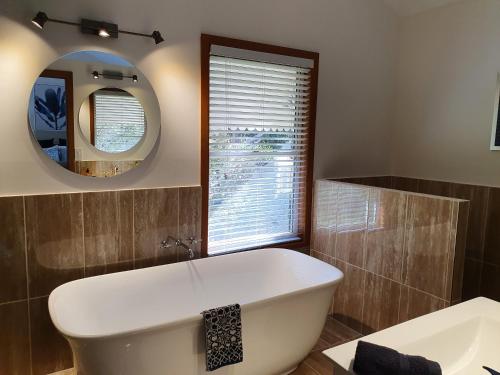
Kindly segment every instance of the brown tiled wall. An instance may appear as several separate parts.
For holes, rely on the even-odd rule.
[[[336,266],[344,272],[345,278],[335,293],[332,311],[334,317],[359,332],[367,334],[448,306],[461,298],[465,236],[467,232],[468,201],[430,196],[334,181],[321,180],[316,182],[313,216],[313,232],[312,255]],[[382,178],[374,182],[381,185]]]
[[[408,191],[465,199],[470,201],[465,257],[465,266],[462,295],[464,300],[482,296],[500,301],[500,187],[492,187],[412,178],[384,176],[382,177],[369,177],[350,179],[344,179],[349,181],[374,186],[379,186]]]
[[[0,374],[17,375],[43,375],[72,367],[71,351],[67,343],[57,332],[51,322],[47,306],[48,295],[55,287],[72,280],[107,273],[187,260],[184,250],[175,248],[159,249],[159,243],[169,235],[182,239],[201,236],[201,187],[182,187],[175,188],[11,197],[0,197]],[[199,257],[199,244],[194,253]]]

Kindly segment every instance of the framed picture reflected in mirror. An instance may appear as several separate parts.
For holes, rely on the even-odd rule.
[[[49,70],[44,70],[37,79],[35,83],[30,97],[29,112],[29,121],[32,133],[44,153],[51,159],[60,165],[72,171],[75,171],[74,128],[73,103],[73,75],[71,71]]]

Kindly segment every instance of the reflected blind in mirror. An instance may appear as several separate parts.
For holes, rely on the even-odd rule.
[[[99,150],[114,153],[126,151],[135,146],[143,137],[145,130],[145,114],[142,106],[138,99],[128,93],[100,90],[94,94],[94,104],[95,112],[94,116],[95,145]]]
[[[209,61],[209,177],[208,220],[208,253],[213,254],[278,244],[302,239],[305,228],[306,193],[308,156],[311,69],[307,68],[217,55],[211,54]]]

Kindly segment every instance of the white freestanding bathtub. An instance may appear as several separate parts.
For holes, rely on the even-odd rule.
[[[53,291],[49,299],[50,316],[56,327],[68,340],[72,348],[78,375],[179,375],[206,374],[204,335],[201,312],[207,309],[237,303],[242,307],[242,329],[244,356],[243,363],[222,368],[210,373],[216,375],[272,375],[289,373],[310,352],[320,335],[330,306],[335,286],[343,277],[341,271],[321,261],[294,251],[281,249],[263,249],[83,279],[62,285]]]

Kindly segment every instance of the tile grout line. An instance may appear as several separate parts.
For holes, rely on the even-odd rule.
[[[334,236],[334,242],[332,250],[332,258],[336,258],[337,254],[338,232],[338,210],[337,206],[333,205],[334,209],[334,215],[331,215],[335,218],[334,221],[334,232],[333,230]],[[334,201],[339,202],[339,190],[341,189],[336,188],[335,189],[333,184],[332,187],[332,197]],[[332,233],[333,232],[329,231],[329,242]]]
[[[360,332],[359,332],[352,328],[346,325],[342,322],[332,317],[331,319],[332,319],[337,323],[347,329],[354,332],[359,335],[364,335]]]
[[[482,288],[483,270],[485,262],[484,261],[484,257],[486,249],[486,230],[488,226],[488,214],[490,202],[491,189],[489,186],[487,189],[486,204],[484,210],[484,224],[481,233],[482,245],[481,260],[481,264],[479,270],[479,294],[482,295]]]
[[[133,189],[132,191],[132,269],[136,269],[135,260],[136,257],[135,252],[135,193]]]
[[[404,266],[406,258],[407,251],[408,235],[409,225],[408,227],[409,215],[411,209],[410,200],[410,196],[409,194],[405,194],[406,198],[405,216],[404,227],[403,245],[402,254],[402,259],[400,273],[400,280],[401,284],[405,285],[405,281],[403,276],[404,270]]]
[[[397,320],[399,325],[401,322],[401,305],[403,289],[403,284],[399,284],[399,289],[398,306],[398,318]]]
[[[328,231],[328,243],[331,247],[331,256],[332,264],[336,256],[336,252],[338,240],[338,235],[337,231],[338,225],[338,219],[337,214],[338,210],[336,206],[332,204],[328,204],[329,210],[327,207],[328,213],[328,217],[332,217],[334,221],[333,225]],[[335,202],[339,202],[339,190],[336,184],[332,184],[330,188],[330,198],[332,199],[329,203]],[[334,315],[334,308],[335,292],[331,299],[329,309],[329,314]],[[319,201],[319,192],[318,194],[319,186],[315,185],[315,193],[315,197],[318,197]],[[333,238],[334,244],[331,243],[332,234],[333,232]],[[334,210],[333,214],[332,215],[331,210]]]
[[[367,250],[368,245],[369,225],[370,211],[372,195],[374,191],[375,188],[371,187],[368,188],[367,207],[365,225],[365,234],[363,242],[363,257],[362,261],[363,269],[367,270],[367,258],[368,248]]]
[[[24,302],[29,302],[29,299],[27,298],[23,298],[25,299],[18,299],[10,301],[1,302],[0,305],[0,307],[8,305],[13,304]]]
[[[183,241],[183,239],[180,239],[180,188],[177,188],[177,236],[176,236],[179,240]],[[176,251],[176,261],[179,262],[179,248],[177,245],[175,249]]]
[[[450,303],[452,299],[453,281],[452,279],[450,284],[450,273],[453,280],[453,269],[455,265],[450,265],[451,257],[451,251],[453,251],[454,259],[456,255],[455,253],[456,245],[456,238],[458,230],[458,221],[459,207],[458,202],[454,202],[450,204],[452,205],[451,216],[449,223],[450,229],[448,235],[448,248],[446,260],[445,278],[445,282],[444,289],[445,296],[449,297]],[[455,219],[456,215],[455,237],[455,241],[453,241],[453,222]],[[448,293],[448,288],[450,288],[449,291],[449,296]],[[451,248],[454,244],[453,249]],[[452,267],[450,271],[450,266]]]
[[[398,322],[402,321],[401,320],[401,305],[404,282],[403,277],[403,270],[405,258],[406,245],[407,241],[407,223],[408,219],[409,201],[409,194],[405,194],[405,216],[403,226],[403,234],[402,255],[400,271],[399,277],[400,281],[400,294],[398,304]]]
[[[33,297],[30,298],[29,301],[37,300],[47,298],[51,295],[49,294],[45,295],[44,295]]]
[[[374,188],[367,188],[367,199],[368,205],[365,223],[365,227],[364,229],[365,233],[363,241],[363,257],[362,261],[363,267],[360,269],[364,270],[363,275],[362,299],[361,306],[361,330],[363,330],[365,325],[364,317],[365,309],[365,302],[367,291],[367,272],[365,264],[368,230],[368,222],[370,202],[371,192]]]
[[[115,261],[111,260],[111,263],[116,263],[120,262],[122,251],[124,245],[123,240],[122,225],[122,206],[121,208],[122,201],[122,197],[119,192],[114,192],[109,193],[113,195],[114,207],[114,212],[116,220],[115,225],[115,230],[117,234],[117,238],[115,244],[118,247],[115,247],[116,251],[116,256]],[[104,261],[104,267],[105,271],[104,272],[108,273],[108,269],[109,259],[106,251],[104,255],[105,260]]]
[[[495,267],[500,267],[500,264],[495,263],[493,262],[487,261],[483,261],[468,257],[465,258],[467,259],[474,262]]]
[[[31,320],[30,297],[30,282],[29,271],[28,252],[27,231],[27,227],[26,220],[27,222],[26,211],[26,205],[25,198],[23,195],[22,199],[23,205],[23,218],[24,240],[25,261],[26,283],[27,302],[28,324],[28,334],[29,356],[29,370],[31,375],[33,375],[33,362],[32,345]]]
[[[318,371],[307,363],[306,362],[307,356],[302,363],[312,371],[316,374],[319,375],[321,375]]]
[[[80,201],[81,209],[80,207],[81,213],[80,211],[81,216],[82,234],[83,257],[83,278],[87,277],[86,276],[86,253],[87,253],[85,245],[85,227],[84,212],[84,208],[83,199],[84,193],[80,193]]]

